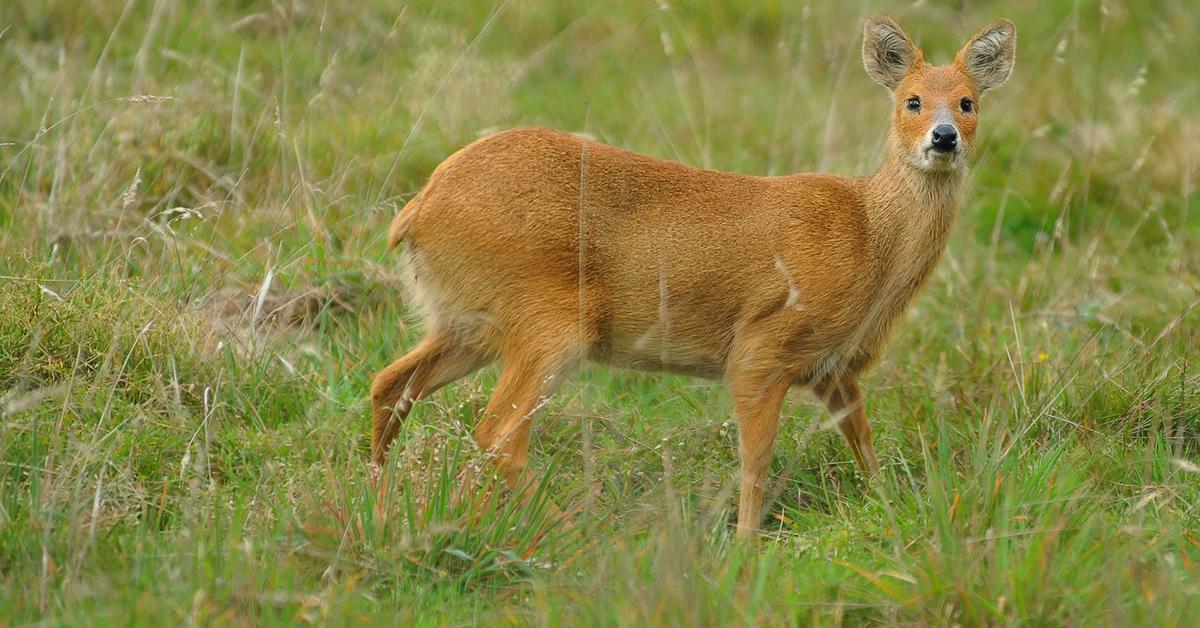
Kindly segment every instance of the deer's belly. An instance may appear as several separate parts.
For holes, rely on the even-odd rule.
[[[594,348],[591,357],[595,361],[638,370],[662,371],[708,378],[720,378],[725,370],[731,339],[731,325],[723,321],[686,313],[670,315],[660,311],[657,315],[629,316],[614,318],[602,339]]]

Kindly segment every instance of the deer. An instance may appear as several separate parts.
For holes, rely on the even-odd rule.
[[[880,470],[858,379],[877,360],[892,327],[929,277],[947,244],[975,143],[981,96],[1008,80],[1015,62],[1016,26],[1005,18],[988,23],[967,41],[949,65],[933,66],[893,18],[878,14],[865,19],[861,57],[867,74],[890,93],[892,108],[883,162],[876,174],[855,178],[829,174],[753,176],[702,169],[613,147],[573,134],[535,127],[509,129],[476,140],[446,158],[392,220],[388,248],[403,246],[409,297],[424,322],[425,334],[415,347],[376,374],[370,388],[372,412],[371,463],[376,472],[415,401],[499,359],[500,375],[473,436],[514,491],[531,481],[528,448],[532,424],[557,387],[583,362],[723,380],[730,394],[737,426],[740,472],[736,536],[753,538],[759,533],[766,479],[786,395],[791,388],[808,389],[821,401],[844,436],[860,473],[868,479]]]

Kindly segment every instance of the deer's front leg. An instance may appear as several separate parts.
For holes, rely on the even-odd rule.
[[[879,471],[878,459],[872,443],[871,431],[865,411],[865,404],[862,391],[853,377],[843,377],[824,381],[817,386],[815,391],[827,408],[831,416],[838,424],[839,428],[849,445],[861,473],[869,478]]]
[[[792,379],[780,373],[766,375],[733,373],[730,379],[730,384],[739,431],[739,452],[741,463],[741,474],[737,533],[740,538],[751,538],[757,530],[762,517],[763,490],[779,424],[781,407]]]

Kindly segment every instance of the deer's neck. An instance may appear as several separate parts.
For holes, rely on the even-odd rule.
[[[928,172],[917,169],[894,155],[889,155],[880,171],[864,181],[863,198],[877,257],[884,277],[898,279],[914,288],[924,280],[942,254],[957,213],[959,195],[965,175],[963,168],[942,172]]]

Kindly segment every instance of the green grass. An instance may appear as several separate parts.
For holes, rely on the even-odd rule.
[[[374,619],[403,624],[1021,624],[1194,625],[1200,621],[1200,148],[1200,86],[1188,61],[1200,55],[1199,18],[1188,2],[974,3],[958,8],[753,2],[669,2],[345,3],[11,0],[0,5],[0,70],[7,91],[0,112],[0,624],[348,623]],[[800,391],[791,395],[776,452],[766,538],[750,546],[733,542],[737,436],[720,383],[589,367],[560,392],[535,430],[532,459],[547,479],[527,505],[508,500],[468,437],[496,377],[490,369],[455,384],[417,407],[400,438],[381,490],[370,481],[367,388],[372,375],[421,336],[399,290],[400,260],[386,251],[386,224],[442,157],[490,129],[538,123],[701,166],[751,173],[870,172],[880,161],[888,101],[860,69],[860,21],[871,9],[891,10],[934,60],[946,60],[983,21],[1004,15],[1019,27],[1018,63],[1012,81],[984,99],[973,179],[946,257],[865,385],[883,473],[867,484],[821,411]]]

